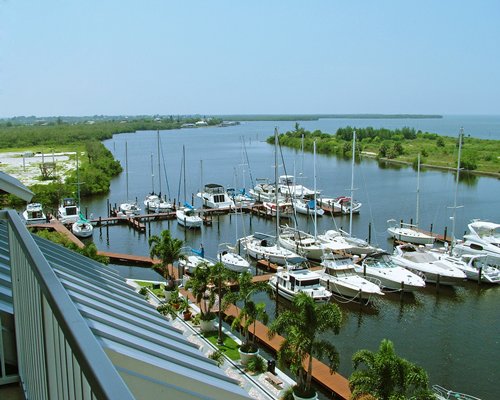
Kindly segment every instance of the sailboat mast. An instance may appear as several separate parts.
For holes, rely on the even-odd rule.
[[[316,241],[317,237],[317,225],[316,194],[316,140],[314,140],[313,145],[313,167],[314,187],[313,186],[314,194],[314,238]]]
[[[352,220],[354,196],[354,169],[355,159],[356,137],[356,131],[353,131],[352,155],[351,177],[351,188],[350,192],[351,198],[350,202],[349,223],[349,236],[352,236]]]
[[[463,126],[460,130],[459,137],[458,162],[457,160],[456,179],[455,185],[454,202],[453,210],[452,225],[452,248],[454,243],[455,237],[456,215],[457,203],[457,199],[459,179],[460,172],[461,154],[462,145],[463,131]]]
[[[278,130],[276,126],[275,128],[275,148],[274,152],[275,158],[274,162],[275,172],[275,193],[276,215],[276,243],[279,248],[279,242],[278,238],[279,234],[279,212],[278,189]]]
[[[158,167],[159,175],[158,173],[159,181],[159,195],[161,196],[161,166],[160,147],[160,141],[159,130],[157,130],[157,144],[158,162]]]
[[[154,175],[153,158],[153,153],[151,153],[151,171],[152,187],[152,195],[154,192]]]
[[[186,194],[186,176],[185,159],[185,147],[183,144],[183,167],[182,165],[183,173],[183,189],[184,201],[187,201]]]
[[[79,159],[78,155],[79,151],[77,149],[76,154],[76,162],[77,180],[77,191],[78,207],[80,207],[80,188],[79,169]]]
[[[125,154],[126,172],[126,201],[128,201],[129,197],[129,191],[128,168],[128,143],[126,140],[125,145]]]
[[[416,201],[416,209],[415,226],[418,227],[419,223],[419,195],[420,187],[419,183],[420,179],[420,153],[418,153],[417,162],[417,182]]]

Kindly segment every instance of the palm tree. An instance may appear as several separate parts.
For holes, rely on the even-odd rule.
[[[215,291],[209,289],[213,286],[211,279],[213,273],[211,269],[212,267],[205,263],[201,263],[195,270],[186,283],[186,288],[190,289],[200,310],[201,320],[210,318],[211,310],[215,302]]]
[[[251,342],[249,328],[253,324],[254,334],[255,332],[255,324],[258,319],[262,319],[265,325],[267,323],[268,317],[265,311],[265,303],[260,303],[256,304],[251,299],[251,295],[258,292],[270,292],[268,282],[253,282],[251,272],[245,271],[238,275],[237,282],[238,286],[238,290],[227,294],[224,299],[226,304],[231,303],[235,304],[239,301],[243,301],[243,305],[238,316],[233,321],[231,326],[233,330],[243,324],[243,332],[245,340],[243,344],[240,348],[243,352],[254,353],[258,350],[255,344],[255,336]]]
[[[230,292],[228,285],[229,282],[236,279],[236,273],[228,269],[223,263],[219,261],[210,268],[211,277],[210,278],[215,288],[217,288],[218,302],[218,338],[217,343],[221,345],[223,344],[222,329],[222,315],[224,308],[227,303],[222,301],[223,297]]]
[[[357,399],[364,395],[369,394],[381,400],[391,400],[412,398],[417,399],[433,399],[434,397],[428,388],[428,376],[424,369],[396,355],[393,343],[389,340],[385,339],[380,344],[378,352],[374,352],[364,349],[360,350],[354,354],[352,359],[355,371],[351,375],[349,379],[349,385],[352,392],[352,398]],[[362,363],[366,367],[362,369],[358,369]]]
[[[339,355],[334,345],[330,342],[319,338],[320,334],[330,331],[338,335],[342,322],[342,314],[338,306],[332,303],[317,304],[311,297],[304,293],[299,293],[293,300],[293,310],[288,310],[282,313],[272,323],[269,328],[269,338],[274,337],[276,333],[283,333],[285,337],[278,352],[278,359],[281,365],[289,364],[290,369],[297,377],[297,384],[294,388],[294,392],[300,397],[309,398],[315,396],[315,391],[311,386],[312,370],[313,366],[312,361],[313,357],[326,359],[331,373],[337,370],[339,363]]]
[[[173,286],[172,275],[170,272],[170,266],[173,266],[174,262],[185,257],[182,253],[183,241],[172,237],[169,230],[162,231],[160,236],[153,235],[149,238],[148,242],[150,249],[150,255],[153,260],[156,256],[161,262],[160,266],[152,266],[156,269],[159,269],[166,280]]]

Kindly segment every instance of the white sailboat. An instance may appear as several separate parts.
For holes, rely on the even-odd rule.
[[[433,236],[424,233],[418,230],[419,214],[419,188],[420,166],[420,154],[418,154],[417,171],[417,191],[416,214],[416,219],[415,224],[402,223],[398,225],[395,219],[391,219],[386,222],[390,225],[387,230],[390,236],[396,240],[417,244],[430,244],[434,243],[435,239]]]
[[[125,155],[126,177],[126,197],[127,201],[119,205],[119,212],[122,213],[118,216],[125,217],[140,215],[141,209],[137,203],[133,201],[129,201],[129,192],[128,159],[128,144],[129,143],[125,142]]]
[[[176,211],[176,217],[178,224],[186,228],[200,229],[202,225],[202,219],[196,212],[193,206],[186,202],[185,202],[183,207],[179,207]],[[181,167],[183,175],[183,186],[184,198],[186,198],[186,181],[185,152],[185,148],[183,144],[183,149],[182,162]]]

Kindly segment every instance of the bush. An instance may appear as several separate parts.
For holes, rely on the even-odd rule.
[[[262,373],[266,371],[267,367],[267,365],[263,357],[257,356],[252,358],[247,362],[246,369],[251,372],[258,373]]]
[[[224,362],[224,356],[221,350],[217,350],[209,354],[208,358],[216,362],[217,366],[220,367]]]

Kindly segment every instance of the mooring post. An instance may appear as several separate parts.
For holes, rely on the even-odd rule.
[[[430,232],[432,235],[433,229],[433,225],[431,222],[430,228]]]
[[[279,291],[278,278],[276,281],[276,301],[275,314],[276,318],[278,316],[279,302]]]
[[[445,226],[444,230],[444,234],[443,241],[446,242],[447,240],[447,227]]]
[[[108,198],[107,201],[107,213],[108,215],[106,216],[110,217],[111,216],[110,211],[110,202]]]
[[[478,276],[478,285],[482,284],[481,283],[482,277],[482,267],[483,266],[479,267]]]
[[[413,218],[410,218],[410,225],[413,225]]]
[[[88,207],[85,207],[85,218],[88,219]]]
[[[401,281],[400,295],[400,299],[401,303],[403,301],[404,287],[404,281]]]
[[[400,227],[404,226],[403,225],[403,221],[401,218],[400,223]]]
[[[436,288],[439,293],[440,281],[440,274],[437,275],[436,284]]]
[[[368,227],[368,243],[371,244],[371,222],[369,222]]]

